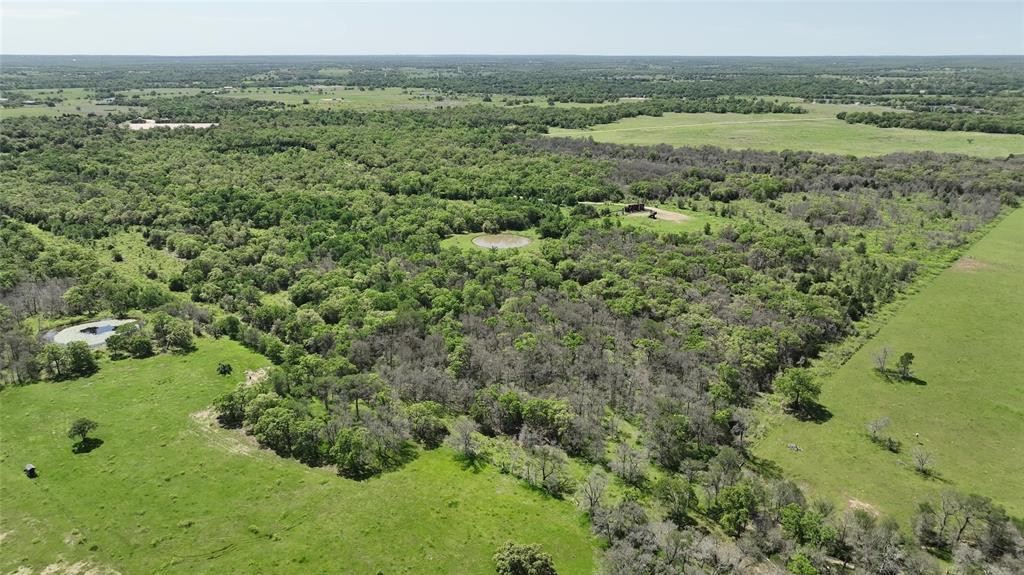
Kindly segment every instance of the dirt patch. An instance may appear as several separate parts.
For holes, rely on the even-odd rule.
[[[46,566],[40,573],[40,575],[120,575],[119,571],[103,566],[97,566],[85,561],[70,564],[64,561],[59,561]],[[26,572],[31,574],[31,569]]]
[[[483,235],[473,238],[472,242],[479,247],[495,249],[506,249],[523,247],[530,244],[532,240],[526,237],[512,234],[490,234]]]
[[[673,222],[678,222],[689,221],[693,219],[692,217],[685,214],[670,211],[659,208],[649,206],[645,206],[645,211],[633,213],[628,215],[630,217],[649,217],[650,212],[654,212],[656,215],[656,219]]]
[[[160,122],[150,119],[145,119],[144,121],[135,123],[129,122],[121,124],[123,126],[135,131],[140,130],[147,130],[157,128],[163,128],[174,129],[184,127],[190,127],[196,129],[205,129],[218,126],[218,123],[186,123]]]
[[[251,456],[259,452],[259,446],[257,441],[240,430],[222,428],[217,420],[216,412],[212,407],[189,415],[194,423],[187,432],[204,437],[213,447],[233,454]]]
[[[656,214],[656,218],[662,220],[676,222],[690,221],[694,218],[688,215],[651,206],[645,204],[644,210],[625,214],[628,217],[649,217],[652,212]],[[584,201],[579,203],[601,207],[606,207],[613,211],[623,212],[624,204],[614,204],[599,202]]]
[[[80,532],[76,529],[75,529],[64,537],[64,543],[70,546],[78,545],[83,544],[86,540],[85,536]]]
[[[268,376],[268,372],[266,368],[263,368],[255,370],[246,370],[245,375],[246,379],[244,383],[244,387],[250,387],[257,384],[262,381]]]
[[[879,513],[876,508],[872,505],[868,503],[852,498],[848,500],[848,508],[852,510],[862,510],[867,512],[875,516],[879,516]]]
[[[968,272],[974,272],[990,268],[992,266],[986,262],[968,257],[964,257],[955,262],[952,267],[955,271]]]

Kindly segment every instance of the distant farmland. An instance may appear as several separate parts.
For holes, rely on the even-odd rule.
[[[599,142],[642,145],[667,144],[675,146],[697,146],[710,145],[733,149],[806,150],[828,153],[872,156],[899,152],[928,151],[958,153],[987,157],[996,157],[1024,153],[1024,135],[932,131],[877,127],[866,125],[851,125],[834,117],[842,110],[863,110],[872,108],[823,104],[800,104],[809,110],[808,114],[797,116],[770,114],[669,113],[659,117],[640,116],[584,129],[550,129],[551,136],[590,137]]]

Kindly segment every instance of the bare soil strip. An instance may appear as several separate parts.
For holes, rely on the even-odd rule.
[[[990,268],[991,266],[986,262],[968,257],[964,257],[953,264],[952,268],[956,271],[967,272],[974,272]]]
[[[479,247],[497,249],[506,249],[523,247],[532,243],[529,238],[512,234],[492,234],[490,235],[483,235],[473,238],[472,242]]]

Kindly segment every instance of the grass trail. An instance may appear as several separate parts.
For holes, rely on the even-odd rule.
[[[961,259],[906,302],[890,322],[825,383],[820,401],[832,414],[824,423],[800,422],[787,417],[757,446],[756,453],[778,463],[786,475],[806,485],[813,494],[835,500],[845,506],[858,500],[907,521],[920,501],[946,488],[985,495],[1006,507],[1011,514],[1024,517],[1024,382],[1024,251],[1024,208],[1011,213]],[[915,355],[914,375],[924,383],[888,382],[874,372],[873,354],[886,345],[893,350],[893,358],[908,350]],[[902,442],[902,453],[893,454],[872,443],[865,434],[867,422],[889,416],[893,424],[886,433]],[[910,452],[917,446],[935,455],[936,478],[924,478],[913,470]],[[791,442],[803,449],[796,453],[786,448]]]

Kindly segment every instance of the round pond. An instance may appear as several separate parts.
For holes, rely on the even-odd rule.
[[[105,344],[106,340],[113,334],[118,326],[135,322],[137,320],[127,319],[104,319],[67,327],[56,332],[52,338],[55,343],[66,344],[76,341],[83,341],[90,347],[99,347]]]

